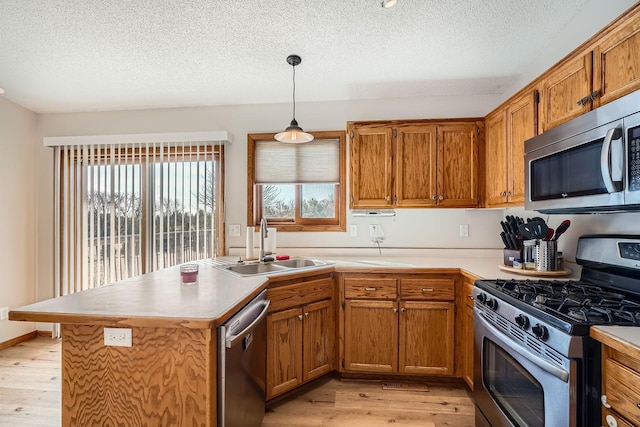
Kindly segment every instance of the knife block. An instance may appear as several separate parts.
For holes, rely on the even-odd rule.
[[[508,248],[503,249],[504,257],[504,265],[512,267],[513,265],[513,260],[516,259],[522,259],[523,252],[521,246],[519,249],[506,249]]]

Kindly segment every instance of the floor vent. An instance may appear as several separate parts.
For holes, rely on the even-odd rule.
[[[414,383],[409,383],[387,382],[382,382],[382,389],[387,390],[410,391],[414,391],[427,392],[430,390],[426,384]]]

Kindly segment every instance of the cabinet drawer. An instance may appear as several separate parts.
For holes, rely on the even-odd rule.
[[[474,307],[473,292],[474,283],[464,281],[463,284],[462,290],[464,298],[465,303],[468,307],[472,309]]]
[[[350,299],[397,299],[397,286],[395,278],[381,277],[344,277],[344,284],[345,298]]]
[[[452,278],[445,277],[441,278],[404,278],[400,279],[401,299],[419,300],[448,300],[450,301],[454,299],[454,288],[455,280]]]
[[[602,426],[609,426],[611,421],[611,420],[615,420],[616,425],[619,427],[634,427],[618,414],[611,410],[603,407],[602,418]]]
[[[605,364],[605,387],[607,400],[614,410],[636,425],[640,424],[640,374],[619,363],[612,359],[607,358]]]
[[[273,312],[298,306],[312,302],[331,298],[333,293],[332,286],[332,278],[325,278],[323,279],[313,280],[299,284],[286,285],[267,289],[267,298],[271,303],[269,308],[269,312]]]

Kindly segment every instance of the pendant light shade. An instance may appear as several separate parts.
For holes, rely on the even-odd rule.
[[[297,55],[291,55],[287,57],[287,61],[293,68],[293,118],[289,126],[282,132],[275,135],[275,140],[285,143],[304,143],[312,141],[315,138],[311,134],[304,132],[302,128],[298,124],[295,118],[295,67],[301,63],[301,58]]]

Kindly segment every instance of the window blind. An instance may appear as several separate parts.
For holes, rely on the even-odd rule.
[[[55,295],[61,296],[196,259],[211,258],[223,253],[221,237],[223,187],[224,183],[223,148],[209,143],[178,144],[160,143],[55,146],[56,172],[56,197],[57,201],[55,243]]]
[[[275,141],[257,141],[255,152],[255,184],[307,184],[340,183],[339,161],[340,149],[339,139],[317,139],[310,143],[300,144],[285,144]]]

